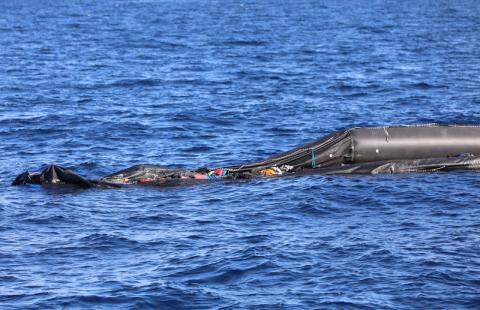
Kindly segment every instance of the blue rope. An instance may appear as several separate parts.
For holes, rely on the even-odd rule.
[[[311,151],[312,157],[312,168],[316,168],[316,161],[314,149],[312,147]]]

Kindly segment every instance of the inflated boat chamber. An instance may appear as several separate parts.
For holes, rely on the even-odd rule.
[[[410,125],[406,126],[365,127],[347,129],[338,131],[289,151],[265,159],[244,164],[224,167],[189,169],[180,169],[155,165],[137,165],[98,179],[86,179],[69,170],[53,164],[40,172],[23,172],[13,181],[13,185],[29,184],[67,184],[85,187],[115,187],[134,184],[168,186],[196,184],[221,180],[231,180],[312,174],[367,174],[465,170],[480,169],[480,127],[471,125]]]

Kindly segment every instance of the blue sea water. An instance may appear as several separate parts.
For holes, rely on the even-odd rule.
[[[0,1],[0,268],[0,309],[447,309],[476,309],[480,308],[480,174],[473,172],[363,176],[312,176],[162,189],[143,188],[78,190],[36,186],[10,187],[12,179],[25,169],[37,170],[52,162],[68,167],[87,177],[99,177],[134,164],[149,163],[187,167],[218,166],[261,158],[319,137],[334,130],[359,125],[431,123],[480,123],[480,2],[476,1],[187,1],[49,1]]]

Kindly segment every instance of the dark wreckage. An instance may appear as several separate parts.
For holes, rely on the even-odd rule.
[[[292,150],[261,160],[233,166],[193,169],[183,169],[146,164],[133,166],[98,179],[86,179],[72,171],[57,165],[51,165],[40,172],[24,172],[16,177],[12,185],[34,184],[69,185],[86,188],[99,187],[117,187],[133,185],[175,186],[182,185],[191,185],[222,180],[234,180],[258,178],[266,178],[295,175],[321,174],[325,175],[427,172],[480,169],[480,126],[470,125],[409,125],[368,128],[360,127],[337,131],[312,142],[300,146]]]

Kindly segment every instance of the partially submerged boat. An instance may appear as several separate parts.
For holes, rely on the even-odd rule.
[[[445,125],[430,124],[426,125],[411,125],[376,127],[358,127],[337,131],[312,142],[300,146],[292,150],[261,160],[238,165],[222,167],[191,169],[182,169],[153,165],[137,165],[98,179],[86,179],[72,171],[57,165],[51,165],[40,172],[24,172],[16,177],[11,185],[38,184],[72,185],[85,188],[98,187],[118,187],[132,185],[176,186],[183,185],[191,185],[217,181],[275,177],[314,174],[330,175],[335,174],[367,174],[446,171],[459,170],[473,170],[480,169],[480,126],[468,125]]]

